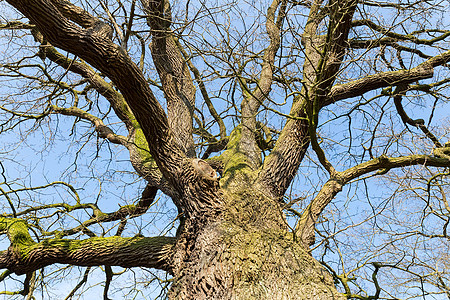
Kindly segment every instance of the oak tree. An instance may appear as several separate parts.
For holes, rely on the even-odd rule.
[[[168,299],[391,299],[450,294],[447,226],[450,221],[450,207],[447,200],[450,153],[448,118],[450,45],[447,1],[322,0],[219,1],[120,0],[116,1],[7,0],[1,4],[1,127],[0,230],[9,243],[0,254],[1,282],[21,281],[18,291],[7,287],[5,295],[51,298],[59,276],[75,276],[79,280],[66,295],[68,299],[86,291],[95,267],[104,271],[104,300],[124,273],[164,271],[168,277],[160,282]],[[56,161],[62,145],[66,145],[66,171],[58,173],[51,164],[42,166],[46,182],[37,186],[30,178],[42,171],[28,166],[41,160]],[[149,281],[130,277],[131,285],[122,291],[122,298],[156,297],[144,291]],[[174,229],[161,230],[159,236],[147,236],[146,228],[163,224],[156,218],[168,212]],[[169,199],[153,219],[149,217],[161,199]],[[101,177],[92,175],[96,167],[109,170]],[[101,181],[96,192],[89,193],[95,179]],[[116,192],[114,187],[121,186],[127,193]],[[31,153],[32,159],[20,162]]]

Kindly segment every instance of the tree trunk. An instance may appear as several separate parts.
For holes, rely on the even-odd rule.
[[[302,244],[287,228],[284,217],[277,203],[256,192],[247,191],[243,193],[224,194],[226,210],[218,217],[200,218],[187,220],[176,247],[173,263],[175,280],[169,294],[169,299],[331,299],[345,299],[335,288],[331,275],[316,261]]]

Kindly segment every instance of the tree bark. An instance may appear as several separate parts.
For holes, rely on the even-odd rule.
[[[330,274],[310,254],[298,238],[288,231],[277,202],[250,187],[246,192],[227,193],[225,197],[226,209],[216,221],[200,224],[192,220],[187,220],[186,228],[197,228],[195,234],[184,233],[175,248],[174,264],[173,268],[175,279],[169,295],[169,299],[303,299],[347,299],[337,292]]]
[[[288,230],[280,201],[291,183],[311,142],[316,138],[317,118],[321,108],[336,101],[400,82],[407,83],[431,77],[435,66],[446,63],[450,56],[448,51],[412,69],[378,74],[333,87],[347,48],[351,21],[356,8],[357,1],[330,1],[326,8],[321,1],[311,2],[311,15],[302,38],[307,59],[303,67],[304,86],[294,101],[290,116],[272,151],[263,161],[255,136],[258,109],[270,93],[274,74],[274,61],[280,45],[280,35],[288,1],[274,0],[268,10],[266,28],[270,41],[264,52],[262,69],[257,88],[250,92],[243,81],[242,123],[230,134],[226,151],[217,159],[223,162],[223,176],[219,179],[215,171],[206,161],[195,158],[192,120],[195,90],[188,68],[169,29],[170,19],[166,1],[143,1],[149,14],[148,19],[154,40],[151,48],[155,64],[161,79],[168,104],[167,115],[153,94],[142,72],[123,49],[110,40],[111,28],[86,12],[63,0],[7,0],[33,22],[51,44],[77,55],[106,75],[113,84],[108,84],[86,65],[75,61],[63,60],[57,53],[49,52],[52,60],[89,80],[101,95],[108,99],[119,118],[128,126],[129,138],[117,136],[98,119],[77,108],[53,108],[53,112],[80,117],[90,121],[103,138],[128,146],[132,163],[140,175],[148,180],[152,198],[158,188],[170,195],[184,216],[176,237],[93,238],[84,240],[53,239],[37,243],[30,237],[26,223],[17,219],[0,217],[0,231],[7,231],[11,244],[9,249],[0,253],[0,266],[18,274],[28,273],[50,264],[61,263],[85,266],[101,265],[131,267],[140,266],[163,269],[175,277],[169,295],[169,299],[345,299],[335,288],[332,277],[311,255],[307,248],[314,243],[315,225],[321,213],[347,182],[370,172],[419,164],[448,167],[448,146],[436,151],[438,158],[424,155],[394,158],[378,158],[361,164],[342,172],[330,172],[330,179],[317,194],[303,214],[294,234]],[[144,213],[151,201],[145,196],[139,204],[111,215],[95,216],[95,221],[118,220],[124,215]],[[325,18],[330,23],[326,36],[318,35],[318,26]],[[115,85],[120,93],[111,88]]]
[[[112,237],[105,238],[97,237],[84,240],[54,239],[35,243],[28,232],[28,226],[23,220],[17,219],[0,217],[0,231],[6,231],[11,244],[8,250],[0,252],[0,268],[6,268],[19,275],[28,273],[52,264],[60,263],[81,266],[87,266],[110,265],[126,267],[133,267],[144,266],[171,271],[170,266],[167,262],[176,239],[169,237],[157,237],[153,238],[137,237],[132,238]]]

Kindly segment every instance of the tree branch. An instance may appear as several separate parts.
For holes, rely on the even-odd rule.
[[[341,172],[337,172],[334,177],[330,178],[311,202],[306,209],[296,227],[295,231],[302,241],[307,246],[311,246],[315,240],[315,225],[319,216],[325,208],[342,189],[345,184],[363,175],[376,171],[384,169],[388,170],[398,168],[416,165],[420,165],[436,167],[450,167],[450,159],[425,155],[409,155],[411,156],[393,157],[382,156],[360,164]],[[443,148],[438,148],[445,153],[450,153],[450,146]]]
[[[100,136],[109,140],[114,143],[124,145],[129,149],[132,164],[135,169],[141,176],[154,185],[159,187],[163,192],[172,197],[176,194],[167,184],[167,181],[163,179],[161,174],[149,152],[148,142],[142,136],[142,129],[124,98],[121,94],[114,89],[112,84],[107,82],[96,72],[88,65],[81,61],[72,60],[61,54],[50,44],[47,43],[42,46],[40,51],[44,51],[46,57],[60,66],[86,78],[95,89],[98,92],[108,100],[116,114],[125,124],[130,134],[128,140],[126,137],[115,135],[109,128],[104,125],[102,120],[76,107],[64,108],[53,106],[53,111],[59,113],[66,115],[73,115],[89,121],[93,123]],[[35,29],[33,34],[36,39],[41,42],[44,40],[42,34]],[[149,167],[149,161],[153,162],[153,166]]]
[[[63,16],[69,19],[84,28],[88,28],[94,26],[95,22],[96,23],[102,22],[99,19],[91,15],[83,9],[75,5],[68,1],[64,0],[51,0],[51,2],[58,10]]]
[[[66,108],[58,107],[52,104],[51,109],[54,113],[71,116],[75,116],[88,121],[93,124],[100,137],[108,140],[113,143],[123,145],[127,147],[127,148],[132,146],[125,136],[118,135],[113,132],[110,128],[105,125],[101,119],[90,114],[85,111],[75,107]]]
[[[443,146],[439,141],[437,137],[424,125],[425,123],[423,119],[418,119],[414,120],[409,117],[405,111],[402,104],[402,100],[403,96],[407,89],[407,86],[403,85],[404,86],[398,86],[394,92],[394,102],[396,109],[402,120],[405,125],[408,124],[418,128],[434,143],[435,147],[440,148]]]
[[[177,38],[176,42],[178,47],[191,71],[194,75],[194,77],[198,85],[203,98],[206,104],[211,115],[217,123],[219,127],[221,140],[224,140],[226,137],[226,128],[222,118],[220,116],[214,107],[211,100],[209,96],[205,85],[198,70],[194,65],[189,57],[188,53],[183,49],[181,44]]]
[[[176,239],[172,237],[155,237],[151,238],[141,237],[126,238],[118,237],[96,237],[83,240],[53,239],[35,243],[30,236],[27,230],[28,226],[23,220],[0,217],[0,231],[6,231],[11,242],[11,246],[5,251],[0,252],[0,269],[7,269],[19,275],[31,272],[48,265],[58,263],[82,266],[96,266],[100,265],[119,266],[127,268],[138,267],[158,268],[170,272],[171,268],[169,262],[171,251]]]
[[[117,211],[110,213],[99,213],[95,214],[93,218],[85,221],[80,225],[74,228],[62,231],[57,233],[57,237],[62,237],[72,235],[76,233],[84,230],[91,225],[96,224],[115,221],[120,220],[125,220],[129,218],[134,218],[139,216],[145,213],[154,201],[158,188],[148,185],[147,185],[143,192],[140,200],[135,204],[122,206]]]
[[[434,72],[433,68],[448,63],[450,60],[450,51],[447,51],[431,58],[414,68],[409,70],[403,70],[379,73],[377,74],[365,76],[366,77],[347,83],[333,86],[327,98],[322,106],[326,106],[343,99],[346,99],[362,95],[367,92],[380,88],[404,84],[408,84],[419,80],[431,78],[433,77]]]
[[[391,29],[387,29],[384,27],[379,25],[368,19],[364,19],[362,20],[354,20],[352,23],[352,27],[362,26],[366,26],[386,36],[398,41],[407,41],[415,43],[415,44],[432,45],[437,42],[445,40],[450,34],[450,30],[444,31],[438,31],[443,34],[430,40],[420,39],[412,34],[405,35],[393,32]],[[424,33],[424,31],[420,31],[416,33]]]
[[[142,3],[146,12],[148,13],[147,22],[151,28],[152,38],[152,42],[150,47],[153,59],[161,81],[165,97],[167,101],[167,112],[169,124],[175,137],[176,141],[188,157],[195,157],[193,137],[193,114],[195,102],[195,88],[187,65],[176,43],[174,35],[169,27],[171,23],[170,7],[167,0],[151,1],[143,0]]]
[[[150,152],[166,178],[176,187],[180,184],[176,179],[181,164],[185,156],[175,141],[170,129],[164,110],[153,95],[142,73],[123,50],[109,39],[108,34],[100,27],[90,27],[86,29],[81,29],[64,17],[54,4],[46,0],[31,1],[27,0],[12,0],[7,1],[29,18],[31,22],[37,26],[39,30],[51,44],[55,46],[77,55],[107,75],[119,89],[140,124],[148,143]],[[74,13],[79,17],[83,13]]]
[[[295,175],[309,145],[311,134],[315,134],[315,128],[309,129],[309,126],[317,126],[318,115],[322,104],[326,99],[326,95],[330,89],[336,77],[348,46],[347,42],[352,18],[356,8],[357,1],[350,0],[341,2],[330,1],[329,7],[321,7],[323,1],[316,1],[311,8],[302,38],[302,42],[305,48],[305,60],[303,70],[303,88],[294,99],[290,115],[296,118],[288,120],[270,154],[265,160],[259,175],[258,181],[260,186],[271,197],[281,199]],[[317,34],[319,24],[325,17],[326,12],[329,16],[328,32],[326,36],[321,36]]]
[[[244,93],[244,98],[241,103],[242,125],[242,131],[239,143],[240,152],[245,153],[248,159],[249,166],[254,170],[260,167],[261,163],[261,149],[259,149],[257,142],[257,127],[256,116],[259,108],[264,101],[269,95],[273,81],[274,65],[275,56],[280,46],[281,36],[281,30],[286,11],[287,1],[273,0],[267,11],[266,18],[266,29],[270,43],[264,51],[260,76],[256,83],[256,88],[252,91],[249,90],[245,82],[240,82]],[[278,16],[275,15],[278,9]]]
[[[414,48],[410,48],[396,43],[395,39],[389,38],[383,38],[379,39],[371,40],[349,39],[349,48],[354,49],[370,49],[378,47],[386,46],[390,46],[395,49],[399,51],[403,51],[412,53],[417,55],[422,58],[427,59],[431,58],[432,56],[424,54],[423,52],[419,50]]]
[[[56,49],[49,44],[45,44],[41,46],[41,51],[45,52],[45,57],[62,67],[82,76],[83,78],[87,79],[94,89],[108,100],[118,117],[124,122],[128,129],[134,128],[138,127],[134,116],[122,95],[114,89],[112,85],[104,80],[102,77],[89,66],[83,62],[72,60],[58,52]],[[38,33],[34,33],[35,38],[43,42],[42,36]]]

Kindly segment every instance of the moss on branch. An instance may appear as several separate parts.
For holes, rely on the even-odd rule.
[[[111,237],[95,237],[83,240],[59,239],[48,239],[39,243],[35,243],[28,232],[28,224],[20,219],[0,217],[0,230],[6,232],[11,242],[11,246],[7,250],[0,253],[0,268],[5,268],[17,274],[24,274],[52,264],[58,263],[85,266],[110,265],[110,266],[159,268],[171,272],[170,261],[172,248],[176,239],[172,237],[134,237],[128,238],[115,236]]]

